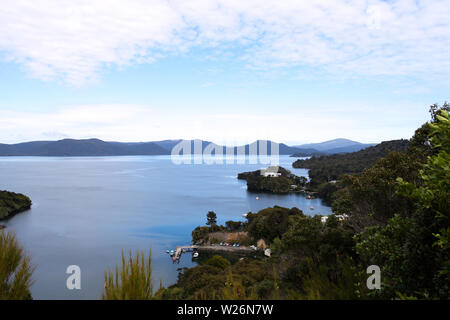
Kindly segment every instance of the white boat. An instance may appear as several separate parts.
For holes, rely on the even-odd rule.
[[[197,258],[199,256],[198,252],[194,252],[193,254],[193,258]]]
[[[259,200],[259,197],[256,197],[256,200]]]

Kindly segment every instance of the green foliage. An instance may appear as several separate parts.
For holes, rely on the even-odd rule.
[[[329,204],[331,204],[334,199],[334,194],[337,190],[337,186],[336,183],[331,183],[325,182],[321,184],[317,187],[317,189],[318,195],[324,203]]]
[[[340,179],[343,174],[358,174],[371,167],[380,159],[386,156],[391,151],[402,151],[406,150],[408,144],[408,140],[395,140],[383,142],[375,146],[371,147],[355,152],[343,154],[338,154],[316,157],[311,157],[310,159],[298,160],[293,163],[293,168],[308,168],[311,188],[315,188],[322,183]]]
[[[199,226],[195,228],[192,232],[192,242],[195,244],[202,244],[206,242],[209,238],[209,234],[212,233],[220,231],[227,231],[227,230],[224,226],[220,225],[221,226],[215,225],[211,225],[213,226]]]
[[[340,222],[332,215],[330,215],[326,224],[323,224],[319,216],[312,217],[308,216],[297,217],[289,227],[286,233],[282,237],[282,252],[294,256],[294,259],[301,259],[308,257],[317,256],[322,262],[334,262],[337,255],[353,255],[353,230],[349,228],[345,222]]]
[[[13,215],[24,211],[30,209],[32,203],[30,199],[26,196],[22,194],[15,193],[6,191],[0,191],[0,220],[5,219]]]
[[[265,279],[273,277],[269,267],[264,261],[248,258],[246,258],[223,269],[224,265],[220,267],[211,265],[208,261],[193,268],[188,269],[179,275],[178,281],[175,285],[168,288],[160,290],[159,296],[164,299],[257,299],[257,285]]]
[[[316,300],[324,299],[327,300],[346,300],[363,299],[368,297],[368,290],[365,284],[367,275],[363,272],[363,268],[355,264],[352,258],[344,257],[344,260],[338,259],[335,264],[331,266],[315,262],[309,257],[307,261],[307,269],[302,278],[302,289],[300,293],[295,294],[297,299]]]
[[[427,162],[420,171],[417,179],[409,181],[400,176],[397,180],[397,188],[398,194],[409,199],[414,205],[410,210],[409,214],[397,215],[388,221],[387,226],[369,228],[355,238],[357,242],[356,248],[362,260],[368,264],[378,264],[382,271],[383,289],[380,295],[385,298],[405,297],[434,298],[448,299],[450,295],[450,279],[449,264],[450,252],[448,242],[449,219],[450,179],[449,159],[450,145],[450,129],[448,113],[444,111],[435,111],[435,116],[429,126],[428,137],[431,151]]]
[[[252,299],[253,300],[257,298],[254,294],[253,291],[249,292],[242,283],[242,280],[233,276],[233,273],[230,271],[225,283],[225,287],[223,291],[222,296],[224,300],[248,300]]]
[[[422,211],[427,212],[435,217],[435,223],[439,230],[433,234],[436,238],[434,244],[440,250],[440,276],[450,280],[450,204],[449,206],[450,193],[450,125],[448,109],[450,105],[446,104],[441,110],[433,109],[434,115],[434,123],[429,124],[430,129],[429,140],[432,147],[436,152],[433,156],[428,156],[428,162],[420,172],[420,175],[423,181],[422,185],[415,185],[399,179],[401,187],[400,192],[405,195],[416,201],[419,206],[418,211]]]
[[[238,179],[242,179],[247,181],[247,190],[251,192],[281,193],[288,193],[295,190],[300,190],[306,184],[307,180],[305,177],[299,177],[293,174],[289,171],[282,167],[278,167],[278,171],[281,175],[277,177],[268,177],[261,175],[260,169],[252,172],[246,172],[238,174]],[[296,188],[291,187],[295,184]]]
[[[414,157],[407,153],[391,152],[386,157],[381,159],[371,168],[358,175],[351,176],[347,175],[342,178],[338,186],[338,190],[334,195],[336,199],[333,203],[332,207],[334,212],[341,214],[345,213],[351,217],[351,221],[355,230],[362,231],[365,227],[375,225],[385,225],[390,218],[397,214],[405,216],[410,214],[414,205],[412,201],[397,193],[398,185],[396,180],[398,176],[407,181],[414,182],[418,180],[418,171],[423,164]]]
[[[226,269],[231,265],[230,262],[228,260],[218,255],[215,256],[209,259],[203,264],[208,265],[224,270]]]
[[[245,225],[240,221],[233,221],[229,220],[231,221],[226,221],[225,226],[226,224],[226,229],[231,232],[241,231],[244,229]]]
[[[283,295],[288,297],[302,299],[312,297],[312,292],[307,288],[306,284],[309,280],[310,286],[321,278],[324,282],[323,273],[330,274],[329,282],[334,282],[337,278],[330,275],[337,274],[338,257],[354,257],[355,253],[353,249],[354,245],[353,238],[353,232],[344,221],[340,222],[337,218],[330,216],[325,224],[321,222],[320,216],[311,217],[309,216],[298,216],[292,219],[288,230],[283,235],[281,239],[281,249],[274,252],[281,262],[280,283]],[[320,267],[322,273],[315,274],[311,271]],[[348,279],[349,283],[353,280]]]
[[[114,272],[109,270],[105,271],[105,287],[102,295],[102,299],[107,300],[149,300],[153,298],[152,272],[151,261],[151,249],[146,260],[145,253],[137,251],[134,258],[130,250],[127,260],[122,250],[121,258],[122,257],[120,270],[117,264]]]
[[[450,111],[450,104],[449,106],[448,102],[444,102],[442,106],[437,105],[439,104],[434,104],[430,106],[429,112],[431,117],[431,122],[433,123],[438,121],[438,116],[443,112],[448,114]]]
[[[212,230],[208,227],[206,226],[200,227],[202,226],[197,226],[192,232],[192,241],[194,244],[198,243],[202,243],[207,236],[211,231]]]
[[[256,176],[247,179],[247,190],[251,192],[256,192],[279,193],[287,193],[292,191],[291,186],[295,183],[290,179],[285,177],[279,176],[281,177],[272,177]]]
[[[213,226],[217,224],[217,216],[215,212],[213,211],[209,211],[207,214],[207,220],[206,224],[210,226]]]
[[[255,214],[251,213],[247,214],[248,223],[247,230],[250,236],[257,240],[262,239],[269,243],[273,241],[276,237],[280,237],[287,231],[289,219],[289,216],[294,215],[304,215],[299,209],[295,208],[289,209],[275,206],[272,208],[267,208],[262,210]]]
[[[31,264],[31,260],[24,252],[23,248],[21,248],[13,234],[5,231],[0,231],[0,300],[28,300],[32,298],[29,289],[32,283],[32,275],[34,268]]]

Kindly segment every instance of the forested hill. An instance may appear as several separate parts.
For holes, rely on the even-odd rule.
[[[197,152],[194,142],[200,142],[200,152],[204,153],[207,147],[214,147],[214,152],[227,153],[225,146],[221,146],[205,140],[169,140],[145,142],[132,142],[128,143],[103,141],[99,139],[65,139],[56,141],[37,141],[14,144],[0,144],[0,156],[101,156],[121,156],[144,155],[170,155],[173,148],[183,141],[188,143],[182,151],[189,154]],[[290,155],[302,151],[302,149],[291,147],[285,144],[262,140],[258,140],[250,144],[240,146],[240,150],[247,155],[255,153],[259,155],[272,154],[272,146],[278,147],[278,153],[282,155]],[[238,154],[238,149],[234,146],[232,154]],[[267,145],[267,149],[261,148]]]
[[[408,144],[408,140],[404,139],[398,140],[386,141],[374,146],[355,152],[343,154],[337,154],[322,156],[313,156],[312,158],[303,160],[298,160],[293,163],[293,168],[305,168],[310,169],[309,176],[311,180],[311,184],[316,186],[321,183],[337,179],[344,174],[357,174],[371,167],[381,158],[385,157],[389,151],[406,151]]]

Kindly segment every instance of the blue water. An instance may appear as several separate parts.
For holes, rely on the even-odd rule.
[[[65,158],[31,157],[0,157],[0,188],[26,194],[33,200],[32,210],[15,216],[6,222],[7,230],[13,230],[36,266],[32,294],[35,299],[97,299],[101,297],[105,269],[114,267],[120,260],[121,250],[152,250],[154,280],[159,285],[160,279],[165,287],[172,284],[177,280],[177,268],[195,265],[186,254],[179,264],[173,264],[164,250],[190,243],[192,229],[205,223],[207,211],[214,210],[217,214],[219,224],[231,219],[243,221],[242,214],[272,206],[297,207],[309,214],[328,214],[332,211],[318,199],[310,200],[299,194],[275,195],[247,193],[245,181],[236,180],[239,172],[254,170],[267,166],[262,164],[174,164],[168,156],[135,156],[131,157],[87,157]],[[67,290],[66,285],[66,268],[70,265],[78,265],[81,269],[81,290]],[[291,164],[296,159],[280,155],[280,164],[298,175],[308,175],[305,169],[292,169]],[[316,208],[312,212],[310,206]]]

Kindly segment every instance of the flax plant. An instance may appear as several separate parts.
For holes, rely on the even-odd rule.
[[[152,272],[151,261],[151,250],[149,250],[148,260],[145,258],[145,254],[143,252],[137,251],[133,258],[132,251],[128,252],[130,257],[126,258],[123,251],[121,255],[121,269],[117,264],[114,272],[110,270],[105,271],[105,286],[102,295],[102,300],[149,300],[153,298]]]
[[[4,231],[0,231],[0,300],[27,300],[32,299],[31,294],[29,289],[33,282],[32,279],[32,275],[34,268],[31,264],[31,260],[29,256],[26,255],[23,248],[18,243],[14,234]]]

